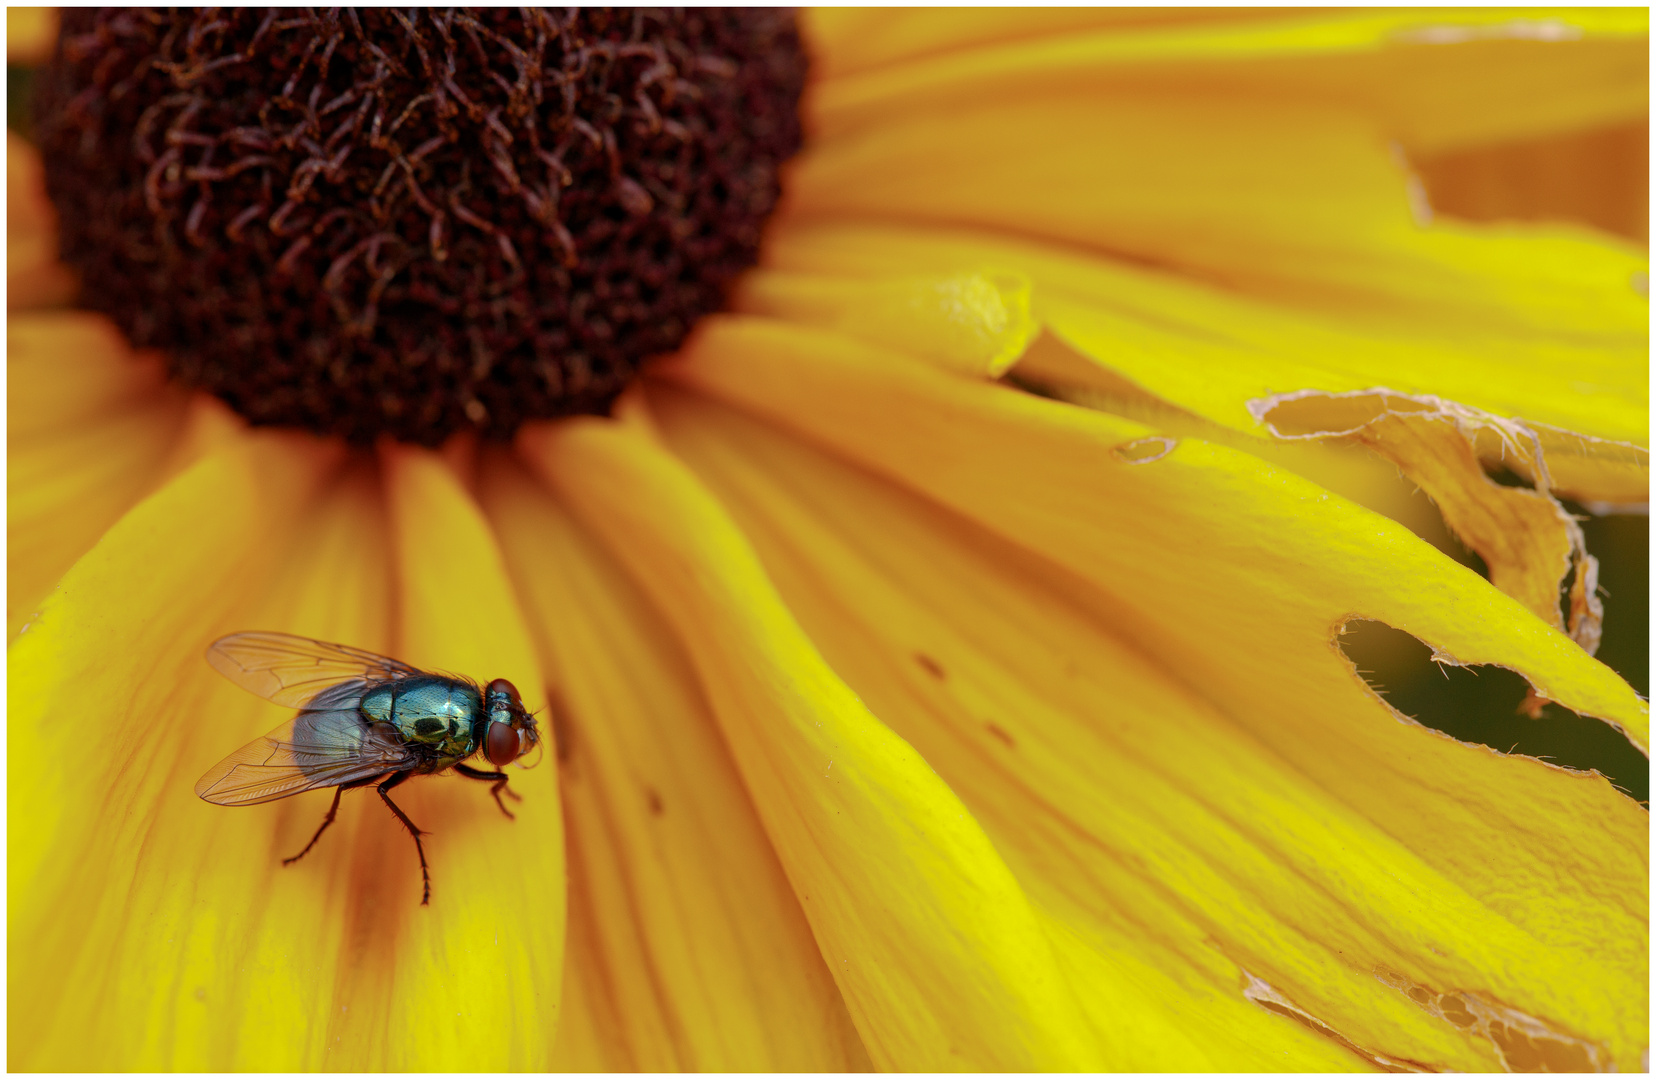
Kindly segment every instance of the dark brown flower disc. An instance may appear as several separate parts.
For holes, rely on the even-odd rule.
[[[382,433],[431,445],[468,426],[504,438],[527,419],[604,410],[645,358],[674,349],[701,315],[717,308],[732,277],[755,260],[762,226],[779,195],[778,168],[800,145],[797,105],[806,68],[791,13],[767,10],[303,10],[223,9],[191,11],[67,9],[56,56],[38,80],[35,127],[60,224],[63,259],[82,276],[82,303],[110,315],[137,345],[163,348],[180,380],[215,392],[255,423],[295,425],[366,441]]]

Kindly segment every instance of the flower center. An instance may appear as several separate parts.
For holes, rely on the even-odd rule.
[[[254,423],[296,425],[365,442],[382,433],[430,445],[467,426],[503,439],[528,419],[605,410],[647,357],[675,349],[700,316],[717,308],[732,277],[755,260],[762,225],[779,197],[778,168],[800,145],[797,104],[806,68],[791,13],[766,10],[625,11],[500,9],[450,11],[214,9],[194,12],[67,9],[57,55],[38,81],[36,131],[60,225],[63,260],[81,274],[83,303],[110,315],[137,345],[163,348],[177,378],[217,394]]]

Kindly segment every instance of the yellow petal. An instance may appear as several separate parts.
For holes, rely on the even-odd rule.
[[[1382,138],[1361,119],[1309,102],[1196,99],[1166,93],[1100,100],[1067,96],[1034,104],[999,102],[935,114],[901,112],[862,132],[817,140],[794,162],[787,211],[805,220],[856,218],[981,226],[1027,234],[1243,279],[1301,277],[1307,260],[1330,260],[1392,234],[1414,229],[1403,170]]]
[[[1255,9],[1102,8],[971,8],[933,9],[846,8],[808,8],[800,11],[801,26],[811,45],[813,76],[825,80],[897,63],[910,65],[916,60],[985,46],[1095,30],[1123,30],[1230,19],[1278,18],[1281,13]]]
[[[868,1059],[684,656],[670,631],[617,566],[517,463],[502,455],[485,463],[483,496],[558,691],[559,753],[570,847],[571,912],[565,1004],[554,1068],[661,1071],[841,1071],[868,1067]]]
[[[414,907],[420,891],[406,840],[390,848],[404,868],[395,873],[398,900],[411,909],[404,922],[393,921],[363,944],[384,963],[341,972],[362,1004],[349,1015],[347,1040],[385,1043],[387,1068],[457,1070],[544,1069],[559,1014],[566,898],[562,817],[555,768],[511,772],[511,786],[522,798],[509,804],[517,820],[501,815],[486,785],[452,773],[399,787],[396,801],[417,824],[433,831],[425,846],[433,870],[430,908]],[[387,443],[382,452],[398,586],[397,656],[417,666],[463,674],[481,682],[504,676],[516,684],[530,709],[543,709],[547,696],[532,642],[488,524],[455,473],[436,453]]]
[[[130,406],[132,402],[153,394],[166,376],[157,357],[135,353],[107,318],[87,312],[17,314],[7,320],[9,373],[8,392],[15,400],[8,402],[8,426],[11,434],[38,434],[74,422],[88,423]]]
[[[1267,299],[1242,295],[1183,277],[979,232],[840,225],[778,230],[766,256],[780,271],[807,267],[840,274],[925,273],[990,262],[1026,273],[1034,283],[1034,315],[1076,351],[1156,397],[1242,433],[1267,435],[1246,403],[1293,390],[1351,391],[1385,387],[1405,393],[1435,395],[1503,417],[1520,418],[1542,435],[1556,492],[1578,500],[1624,502],[1648,481],[1645,345],[1646,304],[1627,283],[1643,261],[1614,247],[1547,230],[1491,235],[1456,229],[1435,236],[1413,269],[1420,282],[1435,282],[1435,294],[1395,277],[1379,281],[1367,297]]]
[[[897,471],[970,517],[995,521],[1002,532],[1026,514],[1031,545],[1087,577],[1096,571],[1099,551],[1115,551],[1114,533],[1127,525],[1096,520],[1085,508],[1106,504],[1082,493],[1122,483],[1148,500],[1159,532],[1200,511],[1206,524],[1190,534],[1220,531],[1226,510],[1199,491],[1216,470],[1248,475],[1261,468],[1256,459],[1189,440],[1187,454],[1202,459],[1202,468],[1163,464],[1158,470],[1123,470],[1114,449],[1148,434],[1142,426],[996,387],[952,378],[901,356],[829,334],[751,318],[712,319],[681,355],[658,366],[660,373],[777,417],[885,473]],[[1624,727],[1643,746],[1648,732],[1647,708],[1620,679],[1557,633],[1488,588],[1487,584],[1389,523],[1341,504],[1313,486],[1268,471],[1257,501],[1235,489],[1234,527],[1259,532],[1260,548],[1239,548],[1233,555],[1239,569],[1261,552],[1274,561],[1302,557],[1328,578],[1298,572],[1292,597],[1266,601],[1270,591],[1250,569],[1239,576],[1261,590],[1257,602],[1325,643],[1329,628],[1358,613],[1407,630],[1463,663],[1500,663],[1523,673],[1544,696]],[[1143,574],[1134,587],[1161,624],[1177,625],[1170,602],[1180,597],[1200,604],[1189,581]],[[1144,532],[1110,562],[1134,566],[1128,555],[1150,541]],[[1204,573],[1228,580],[1211,552],[1204,557]],[[1048,484],[1027,486],[1022,476],[1048,474]],[[1338,550],[1346,561],[1329,564],[1327,552]],[[1167,562],[1145,555],[1144,568]],[[1307,532],[1307,515],[1324,531]],[[1473,611],[1501,612],[1481,621]]]
[[[1269,434],[1249,435],[1206,419],[1156,397],[1070,348],[1049,331],[1044,332],[1020,360],[1013,377],[1023,388],[1141,423],[1162,435],[1175,438],[1192,437],[1233,447],[1295,473],[1331,491],[1402,524],[1444,551],[1455,551],[1456,543],[1438,507],[1395,465],[1357,443],[1340,440],[1283,440]]]
[[[943,10],[909,13],[892,44],[873,42],[872,50],[901,48],[905,37],[935,54],[828,80],[817,88],[811,104],[820,134],[882,124],[891,114],[935,113],[1018,97],[1133,98],[1168,88],[1218,101],[1242,97],[1320,102],[1372,117],[1388,136],[1420,149],[1444,149],[1633,119],[1647,111],[1644,37],[1649,17],[1644,10],[1531,9],[1429,10],[1264,13],[1250,18],[1218,17],[1181,24],[1077,29],[1093,20],[1083,15],[1035,20],[1021,10],[963,15]],[[809,25],[836,48],[858,32],[858,16],[815,15]],[[853,57],[871,47],[853,40],[845,45]]]
[[[1177,677],[1067,601],[1085,587],[1039,572],[1037,561],[904,494],[704,402],[652,394],[670,442],[712,484],[754,541],[787,600],[853,687],[915,742],[979,817],[1036,902],[1071,931],[1065,960],[1092,978],[1085,994],[1116,1069],[1344,1068],[1345,1053],[1247,1002],[1253,979],[1324,1020],[1374,1061],[1418,1060],[1440,1067],[1492,1069],[1501,1061],[1489,1031],[1440,1024],[1374,978],[1374,969],[1423,971],[1462,987],[1480,984],[1491,957],[1522,957],[1539,987],[1571,975],[1580,959],[1569,950],[1544,948],[1495,913],[1468,902],[1464,892],[1386,834],[1384,820],[1363,820],[1178,684]],[[1413,753],[1451,774],[1490,755],[1415,728]],[[1485,952],[1449,962],[1432,949],[1447,937],[1484,941]],[[1591,1062],[1594,1052],[1565,1038],[1554,1048],[1561,1061]],[[1178,1023],[1199,1008],[1204,1025]]]
[[[1580,220],[1648,246],[1649,232],[1649,133],[1646,119],[1637,121],[1434,154],[1411,153],[1410,164],[1425,186],[1428,201],[1436,212],[1473,221],[1530,220]]]
[[[43,63],[49,58],[56,41],[58,29],[57,9],[53,7],[7,7],[7,48],[9,64],[26,65]]]
[[[927,359],[959,373],[999,377],[1022,355],[1039,328],[1030,315],[1030,283],[1023,275],[988,269],[939,277],[916,276],[863,279],[757,270],[740,278],[729,306],[734,310],[823,325]]]
[[[105,320],[87,314],[16,315],[8,321],[8,638],[14,637],[61,575],[123,514],[159,482],[183,420],[186,396],[165,385],[158,363],[137,359]]]
[[[74,278],[57,260],[56,215],[45,194],[42,168],[38,150],[14,132],[7,130],[7,269],[8,273],[7,304],[10,309],[52,305],[64,302],[74,294]],[[18,9],[8,8],[8,21],[15,20]]]
[[[899,220],[936,227],[968,227],[1043,239],[1049,247],[1090,250],[1113,260],[1151,264],[1218,283],[1220,300],[1237,291],[1358,328],[1377,339],[1355,357],[1395,353],[1399,343],[1467,336],[1512,348],[1521,364],[1583,350],[1566,332],[1609,343],[1626,353],[1642,345],[1644,255],[1623,242],[1566,226],[1490,228],[1444,221],[1425,229],[1416,218],[1429,214],[1401,159],[1360,119],[1305,103],[1265,105],[1247,100],[1199,103],[1167,95],[1122,102],[987,106],[936,117],[900,117],[860,135],[816,143],[797,164],[784,228],[773,242],[792,247],[788,232],[829,219]],[[1043,294],[1050,283],[1023,259],[1001,260],[987,243],[973,252],[976,261],[1028,272],[1037,284],[1037,313],[1051,318]],[[1107,312],[1146,301],[1105,295]],[[793,265],[772,255],[771,266],[826,272],[821,264]],[[1428,356],[1399,358],[1405,372],[1426,367]],[[1575,380],[1590,386],[1604,377],[1591,369]],[[1153,282],[1167,275],[1139,270],[1137,276]],[[1336,352],[1318,366],[1343,366]],[[1074,296],[1080,283],[1058,291]]]
[[[1077,1005],[1028,902],[976,823],[920,757],[876,719],[830,670],[780,602],[739,532],[689,473],[651,441],[640,422],[576,421],[526,433],[521,446],[580,518],[606,540],[686,644],[726,741],[875,1066],[898,1069],[1087,1067],[1096,1061],[1080,1023]]]
[[[254,734],[267,707],[217,676],[200,658],[206,643],[255,617],[293,542],[302,538],[309,497],[336,454],[318,440],[266,434],[246,437],[188,470],[123,517],[69,572],[10,650],[10,719],[30,731],[75,733],[73,750],[13,756],[9,769],[10,1064],[15,1068],[77,1071],[318,1067],[328,1011],[308,1007],[332,938],[312,921],[318,891],[308,875],[279,875],[270,816],[209,806],[193,797],[191,781],[212,762]],[[272,951],[258,927],[266,914],[279,924],[280,948]],[[273,1058],[242,1058],[260,1046],[282,1048]],[[96,1037],[88,1037],[88,1016],[98,1016]],[[255,1022],[264,1038],[241,1028]]]
[[[967,527],[714,405],[655,391],[650,395],[673,447],[716,491],[755,544],[789,605],[858,694],[913,741],[967,803],[1032,896],[1112,1070],[1347,1069],[1358,1063],[1343,1048],[1245,1000],[1239,957],[1225,956],[1259,919],[1264,894],[1201,880],[1202,900],[1172,894],[1161,877],[1203,855],[1236,871],[1253,844],[1191,794],[1235,774],[1237,742],[1224,723],[1157,672],[1003,564],[1027,558],[960,535]],[[1146,757],[1154,742],[1171,758],[1146,776]],[[1200,911],[1223,896],[1244,900],[1232,912]],[[1209,751],[1232,762],[1218,775],[1208,774]],[[1133,737],[1135,726],[1154,725],[1160,738]],[[1199,783],[1180,789],[1184,769],[1201,774]],[[1252,763],[1281,787],[1268,762]]]
[[[1525,425],[1533,434],[1550,489],[1580,500],[1594,513],[1639,512],[1641,505],[1649,502],[1649,452],[1646,447],[1627,442],[1596,438],[1542,423],[1529,422]],[[1506,453],[1501,440],[1481,430],[1474,436],[1474,445],[1486,466],[1508,468],[1534,483],[1540,474],[1536,464]]]
[[[1399,1002],[1467,993],[1535,1018],[1561,1037],[1586,1040],[1624,1069],[1638,1064],[1645,1044],[1645,814],[1601,779],[1455,744],[1398,721],[1359,680],[1333,643],[1340,626],[1353,616],[1383,620],[1429,642],[1451,662],[1500,663],[1528,677],[1542,695],[1619,724],[1643,745],[1649,737],[1646,706],[1619,678],[1491,586],[1392,524],[1243,454],[1188,439],[1147,456],[1131,452],[1149,433],[1140,425],[947,375],[845,339],[752,320],[723,319],[705,328],[682,358],[659,366],[662,375],[750,407],[1051,560],[1100,592],[1069,589],[1089,611],[1169,671],[1187,672],[1185,686],[1330,797],[1329,827],[1364,818],[1411,854],[1387,856],[1356,876],[1390,899],[1375,909],[1416,935],[1410,949],[1422,972],[1390,985]],[[1338,992],[1310,967],[1263,977],[1315,1017],[1348,1035],[1397,1012]],[[1441,896],[1461,932],[1446,936],[1385,882],[1395,861]],[[1425,1029],[1436,1041],[1465,1038],[1448,1021]],[[1280,827],[1318,816],[1303,806]],[[1593,975],[1571,977],[1572,964],[1592,965]],[[1536,968],[1510,960],[1512,954],[1536,957]],[[1352,1039],[1384,1054],[1386,1042]],[[1423,754],[1423,737],[1445,751]]]
[[[167,912],[171,934],[147,934],[137,972],[177,969],[187,974],[148,1006],[160,1054],[171,1027],[172,1068],[265,1070],[369,1069],[399,1060],[385,1041],[404,1036],[394,1027],[370,1041],[360,1039],[351,1011],[375,1013],[375,998],[363,992],[361,970],[384,971],[389,957],[366,946],[405,921],[409,900],[407,838],[371,791],[349,793],[340,803],[337,822],[301,862],[285,867],[280,861],[306,848],[331,803],[332,793],[324,789],[265,806],[231,810],[186,798],[182,825],[171,830],[188,849],[156,855],[154,887],[177,892],[178,879],[197,882],[193,894]],[[290,554],[267,568],[239,565],[240,614],[226,616],[203,637],[210,639],[226,631],[266,626],[386,652],[391,643],[392,590],[383,499],[373,464],[359,455],[322,496],[293,516],[297,534]],[[178,715],[201,720],[189,762],[178,768],[166,798],[232,749],[283,722],[292,710],[274,708],[203,668],[198,649],[190,649],[178,678],[194,699]]]

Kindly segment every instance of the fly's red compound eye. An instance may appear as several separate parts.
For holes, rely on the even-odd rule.
[[[520,743],[517,731],[508,723],[492,722],[489,726],[486,743],[486,755],[490,762],[497,767],[503,767],[516,759],[519,755]]]
[[[495,678],[489,685],[487,689],[488,694],[503,693],[509,696],[512,701],[516,702],[521,700],[515,685],[503,678]]]

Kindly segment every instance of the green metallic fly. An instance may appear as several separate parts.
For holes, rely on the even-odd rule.
[[[205,801],[226,806],[256,805],[322,787],[336,787],[332,806],[310,842],[284,866],[304,857],[334,820],[343,790],[376,784],[379,796],[413,836],[424,881],[422,905],[430,903],[430,878],[419,829],[392,800],[388,792],[411,777],[452,768],[463,776],[488,782],[501,811],[511,818],[500,793],[519,799],[501,768],[540,748],[538,728],[512,683],[498,677],[484,688],[466,678],[422,671],[393,659],[351,647],[281,633],[245,632],[218,639],[206,651],[207,662],[237,685],[275,703],[300,710],[289,722],[227,756],[198,780],[194,792]],[[462,762],[480,751],[496,771],[471,768]]]

